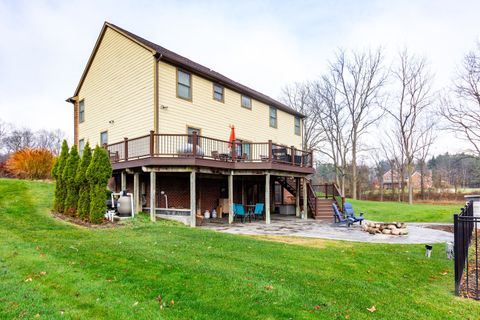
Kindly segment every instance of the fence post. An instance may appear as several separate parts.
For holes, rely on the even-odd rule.
[[[150,145],[149,147],[150,157],[153,157],[154,155],[154,132],[152,129],[150,132]]]
[[[198,140],[197,132],[195,131],[193,131],[192,138],[192,153],[194,158],[196,158],[197,154],[197,150]]]
[[[268,140],[268,158],[269,162],[272,162],[272,140]]]
[[[126,162],[128,159],[128,138],[126,137],[124,137],[124,156]]]
[[[291,146],[291,162],[292,166],[295,166],[296,162],[295,164],[295,147],[293,146]]]
[[[458,225],[458,214],[454,214],[454,270],[455,290],[455,294],[458,296],[460,293],[460,283],[461,273],[459,265],[460,257],[459,243],[458,230],[459,230]]]

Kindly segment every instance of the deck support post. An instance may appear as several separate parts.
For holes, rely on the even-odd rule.
[[[228,177],[228,197],[229,209],[229,213],[228,220],[229,224],[233,223],[234,216],[233,203],[233,172],[231,171],[229,176]]]
[[[303,210],[302,219],[306,220],[308,216],[308,207],[307,188],[307,179],[305,176],[303,179],[302,177],[303,183]]]
[[[190,212],[191,210],[190,219],[190,224],[191,228],[196,226],[196,171],[192,170],[190,174]],[[194,147],[195,149],[195,144]]]
[[[136,212],[134,213],[137,213],[141,211],[142,210],[140,200],[140,193],[139,186],[140,188],[139,177],[140,176],[139,172],[135,172],[134,175],[134,181],[133,194],[134,200],[133,198],[134,204],[134,209]]]
[[[295,178],[296,185],[295,183],[296,189],[296,195],[295,199],[296,203],[296,217],[300,217],[300,211],[301,213],[300,204],[300,195],[301,191],[300,184],[300,180],[299,178]]]
[[[150,173],[150,217],[151,221],[155,222],[156,220],[156,207],[155,209],[156,201],[156,172],[152,171]]]
[[[265,220],[266,224],[270,224],[270,199],[270,174],[268,171],[265,176]]]
[[[127,189],[126,176],[127,174],[125,170],[122,170],[121,173],[121,190],[119,191],[123,191]]]

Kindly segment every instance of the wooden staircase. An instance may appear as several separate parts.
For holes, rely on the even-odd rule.
[[[334,184],[312,185],[310,181],[307,184],[307,197],[309,212],[309,216],[319,220],[326,220],[333,219],[333,211],[332,204],[335,203],[342,212],[343,210],[344,197],[340,193],[337,186]],[[279,184],[291,194],[296,197],[296,183],[294,178],[288,177],[281,177],[277,176],[275,179]],[[303,204],[303,184],[300,184],[300,203]]]

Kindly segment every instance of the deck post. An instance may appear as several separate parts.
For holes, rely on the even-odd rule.
[[[229,224],[233,223],[234,214],[233,205],[233,172],[231,171],[229,176],[228,177],[228,197],[229,209],[229,213],[228,220]]]
[[[190,174],[190,208],[191,212],[190,217],[190,226],[195,228],[196,224],[196,171],[192,170]]]
[[[300,184],[300,180],[299,178],[295,178],[296,186],[296,195],[295,199],[296,203],[296,217],[300,217],[300,211],[301,213],[300,206],[300,195],[301,191]]]
[[[270,174],[268,171],[265,176],[265,220],[266,224],[270,224],[270,199]]]
[[[151,221],[155,222],[156,220],[156,212],[155,208],[156,200],[156,172],[151,170],[150,175],[150,217]]]
[[[306,220],[308,216],[308,207],[307,188],[307,178],[305,177],[301,179],[303,179],[303,212],[302,219],[304,219]]]
[[[136,212],[136,213],[141,211],[142,210],[140,200],[140,195],[139,184],[140,186],[139,179],[139,172],[135,172],[134,175],[134,183],[133,192],[134,200],[133,198],[134,204],[134,208]]]
[[[127,189],[126,176],[127,174],[125,170],[122,170],[121,173],[121,190],[119,191],[123,191]]]

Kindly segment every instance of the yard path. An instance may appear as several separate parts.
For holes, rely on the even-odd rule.
[[[338,240],[373,243],[398,244],[424,244],[443,243],[449,241],[453,241],[453,234],[445,231],[431,229],[425,226],[433,224],[431,223],[407,223],[409,234],[404,236],[396,236],[380,234],[372,235],[361,230],[361,226],[355,225],[349,228],[332,224],[331,221],[307,220],[303,220],[290,217],[281,217],[277,216],[271,220],[271,225],[266,225],[264,221],[245,223],[241,223],[237,222],[231,225],[226,224],[206,223],[202,228],[212,229],[218,231],[232,234],[255,235],[284,236],[289,236]]]

